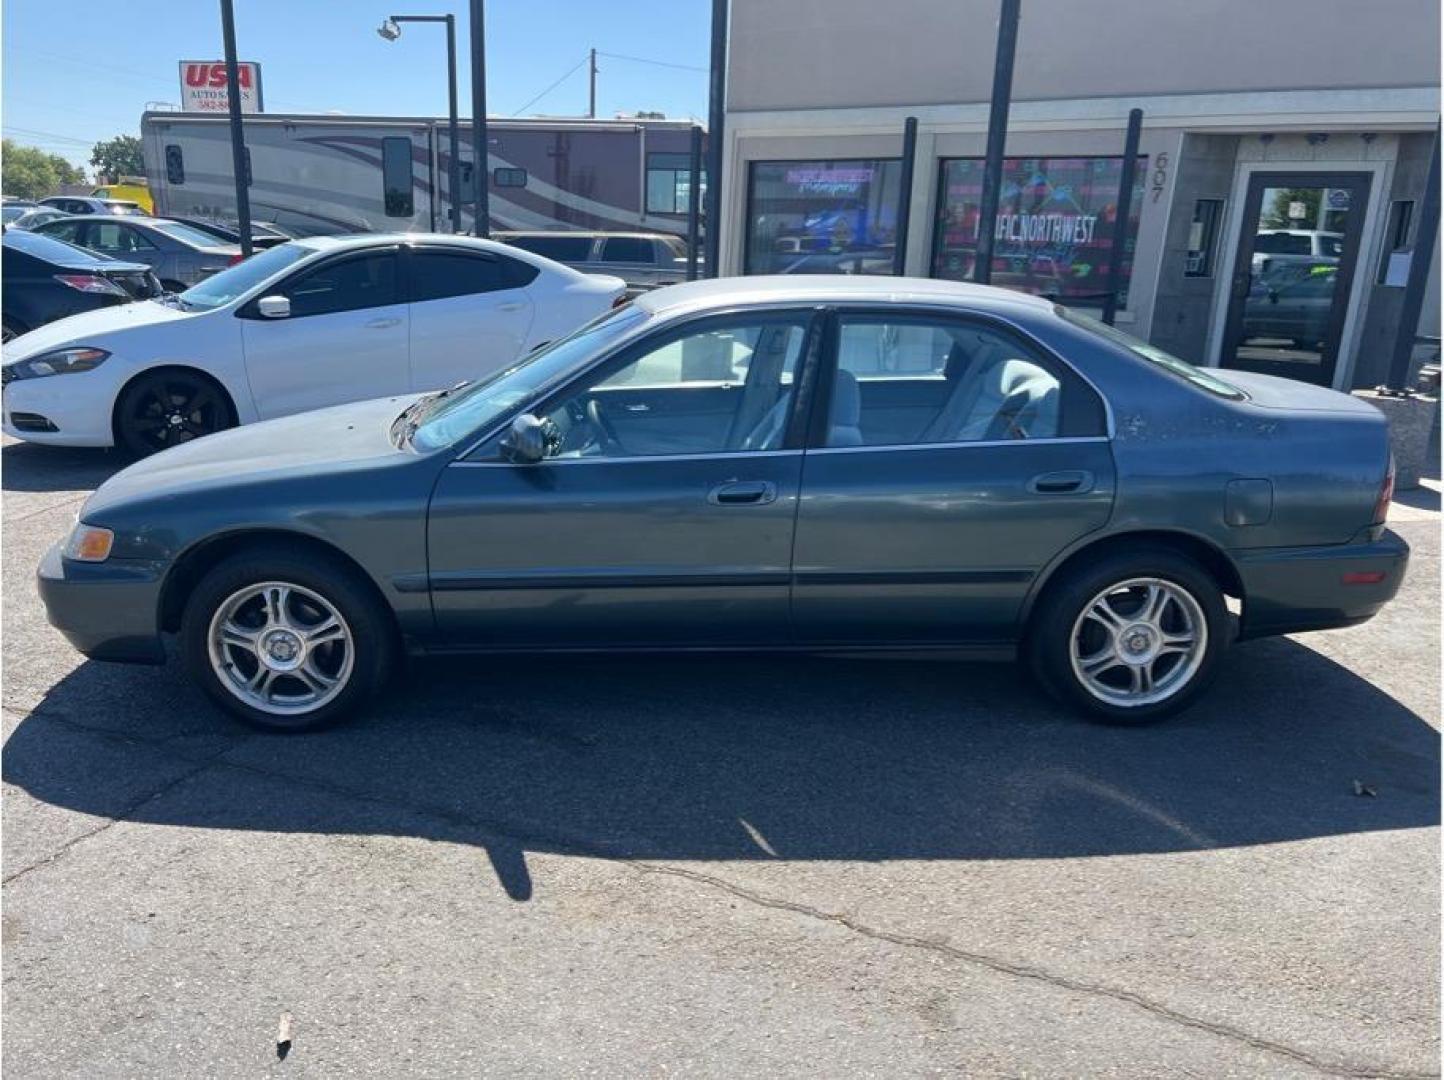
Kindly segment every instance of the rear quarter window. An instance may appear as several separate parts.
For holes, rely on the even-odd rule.
[[[1168,353],[1077,311],[1061,306],[1055,306],[1054,311],[1066,321],[1118,347],[1125,349],[1134,355],[1205,392],[1230,400],[1246,400],[1247,396],[1244,392],[1212,373],[1197,367]]]

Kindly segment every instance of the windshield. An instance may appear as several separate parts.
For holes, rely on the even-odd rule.
[[[532,354],[512,367],[474,384],[453,396],[442,400],[421,422],[412,436],[412,445],[425,453],[450,445],[494,422],[510,409],[534,399],[554,381],[588,358],[630,333],[649,318],[648,312],[628,306],[611,311],[571,334]]]
[[[231,302],[286,268],[315,253],[313,248],[288,243],[268,249],[211,276],[179,295],[184,305],[188,310],[210,310]]]
[[[1128,350],[1135,355],[1212,394],[1234,400],[1242,400],[1247,397],[1242,391],[1210,373],[1127,334],[1077,311],[1057,306],[1054,311],[1071,323]]]

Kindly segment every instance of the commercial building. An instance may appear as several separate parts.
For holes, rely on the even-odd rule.
[[[1023,0],[992,282],[1096,309],[1106,288],[1128,112],[1143,109],[1144,123],[1131,214],[1119,326],[1195,363],[1262,370],[1343,388],[1378,384],[1388,367],[1439,113],[1439,0],[1191,0]],[[998,0],[731,0],[720,261],[722,272],[892,272],[900,203],[902,130],[909,115],[919,122],[906,243],[906,272],[922,276],[971,279],[998,20]],[[1438,247],[1420,333],[1438,334]]]

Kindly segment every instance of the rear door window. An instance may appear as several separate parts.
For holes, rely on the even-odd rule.
[[[592,240],[590,236],[580,235],[576,236],[520,236],[507,241],[514,246],[541,256],[565,263],[587,262],[591,252]]]
[[[519,288],[537,275],[536,269],[517,260],[498,256],[485,256],[433,251],[416,251],[411,254],[410,272],[411,302],[421,302]]]
[[[601,260],[605,262],[640,264],[651,264],[656,260],[651,239],[640,237],[609,237],[602,243]]]

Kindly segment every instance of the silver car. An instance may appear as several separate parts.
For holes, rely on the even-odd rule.
[[[181,291],[240,260],[243,253],[238,245],[225,242],[200,230],[181,223],[147,217],[122,217],[110,215],[81,215],[50,222],[36,227],[32,230],[115,258],[149,264],[168,291]]]
[[[675,235],[664,233],[564,231],[495,232],[494,239],[565,264],[583,272],[609,274],[624,279],[631,297],[647,290],[686,281],[688,255],[686,243]]]

